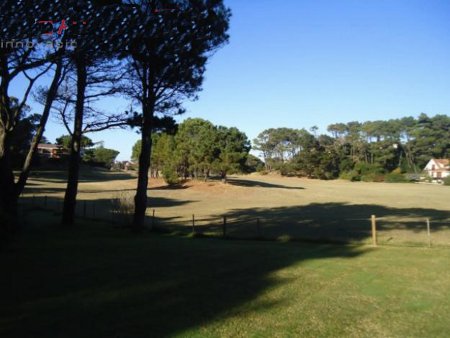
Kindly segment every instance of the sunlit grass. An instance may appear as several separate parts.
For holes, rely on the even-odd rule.
[[[188,337],[298,337],[338,336],[353,337],[445,337],[450,331],[448,316],[450,309],[450,249],[389,247],[376,249],[354,246],[199,239],[147,234],[136,236],[123,229],[112,229],[99,223],[86,223],[72,229],[60,230],[57,225],[28,228],[5,252],[0,253],[0,265],[2,269],[0,295],[0,337],[150,337],[165,336]]]

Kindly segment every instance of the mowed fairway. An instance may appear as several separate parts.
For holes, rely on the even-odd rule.
[[[301,243],[286,243],[177,237],[146,233],[134,236],[126,229],[113,228],[94,222],[86,222],[70,229],[62,229],[55,224],[29,228],[0,254],[0,337],[269,337],[447,337],[450,330],[450,249],[444,248],[390,247],[374,248],[359,246]],[[36,219],[45,219],[44,215],[36,212]]]
[[[373,213],[378,217],[379,239],[380,243],[389,244],[427,244],[426,217],[431,221],[431,236],[433,245],[450,245],[450,187],[424,184],[402,184],[351,182],[341,180],[327,181],[271,176],[254,175],[230,177],[227,184],[216,181],[189,181],[181,186],[173,188],[167,187],[161,179],[150,179],[149,197],[150,195],[148,214],[154,209],[159,225],[190,226],[193,213],[197,219],[196,224],[200,230],[202,225],[214,225],[217,233],[224,216],[228,216],[228,234],[244,237],[290,238],[368,242],[370,235],[370,217]],[[126,196],[131,200],[136,184],[136,179],[128,174],[86,170],[82,173],[79,191],[79,215],[84,200],[96,202],[96,216],[110,220],[111,199]],[[64,177],[61,173],[43,172],[31,180],[25,196],[49,196],[49,199],[61,199],[65,188]],[[259,235],[256,228],[257,218],[261,227]]]

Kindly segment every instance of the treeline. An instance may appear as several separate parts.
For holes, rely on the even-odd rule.
[[[83,135],[81,139],[80,146],[82,150],[81,153],[81,160],[86,164],[97,167],[103,167],[109,169],[113,166],[116,158],[120,152],[113,149],[105,148],[102,141],[94,143],[89,137]],[[63,135],[56,139],[56,144],[61,146],[66,154],[68,154],[70,150],[71,135]]]
[[[316,128],[312,128],[311,132],[304,129],[280,128],[267,129],[260,133],[257,138],[253,141],[255,150],[259,150],[264,158],[266,171],[278,170],[284,175],[304,176],[309,178],[330,179],[341,177],[353,180],[380,181],[386,180],[399,181],[406,179],[403,173],[417,174],[421,172],[428,161],[432,158],[450,158],[450,117],[443,115],[437,115],[430,117],[422,113],[418,118],[406,117],[397,119],[361,122],[338,123],[329,125],[327,129],[329,134],[315,135]]]
[[[80,163],[82,159],[82,141],[85,134],[116,127],[132,127],[139,131],[142,141],[132,225],[133,230],[140,231],[144,227],[147,204],[148,174],[152,147],[151,136],[162,118],[184,113],[183,102],[188,99],[195,100],[201,88],[208,58],[228,41],[230,11],[221,0],[169,0],[165,1],[143,0],[68,0],[64,1],[42,0],[2,0],[0,4],[0,30],[5,43],[0,46],[0,239],[18,229],[18,204],[28,179],[39,143],[44,140],[43,135],[49,118],[56,118],[64,125],[70,135],[67,160],[67,184],[64,195],[61,223],[68,226],[74,223],[78,189]],[[23,156],[14,164],[14,137],[19,137],[23,128],[28,128],[35,123],[32,139],[27,141],[29,145],[20,150]],[[129,110],[122,111],[105,103],[117,95],[129,102]],[[32,99],[41,105],[33,116],[27,116],[27,107]],[[103,149],[91,155],[96,160],[112,155]],[[14,99],[11,94],[15,86],[23,90]],[[41,86],[43,77],[47,86]]]
[[[211,122],[198,118],[189,118],[182,122],[177,129],[170,133],[166,132],[160,132],[152,134],[152,148],[150,173],[152,177],[163,176],[167,183],[172,184],[178,183],[180,178],[199,178],[206,179],[213,175],[218,176],[222,179],[226,179],[227,174],[251,172],[260,168],[264,164],[259,159],[249,153],[251,145],[246,135],[235,127],[228,128],[223,126],[215,126]],[[132,160],[138,160],[141,152],[141,143],[139,139],[132,149]]]

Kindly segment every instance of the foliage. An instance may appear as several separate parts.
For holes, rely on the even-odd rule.
[[[255,150],[259,150],[262,153],[267,170],[271,170],[276,168],[279,169],[282,163],[286,162],[298,155],[300,151],[308,147],[313,140],[313,136],[304,129],[299,130],[290,128],[271,128],[261,132],[253,142]]]
[[[250,143],[245,134],[234,127],[230,128],[219,126],[215,128],[216,137],[215,152],[216,156],[212,168],[220,173],[221,178],[225,178],[227,174],[239,173],[245,171],[245,164],[247,160],[247,156],[250,150]]]
[[[86,150],[83,157],[83,161],[90,163],[94,165],[102,166],[110,169],[119,153],[119,151],[112,149],[105,148],[102,146],[95,148]]]
[[[141,106],[141,112],[136,114],[140,117],[141,149],[135,202],[136,206],[133,223],[133,228],[138,231],[143,229],[147,204],[148,171],[151,165],[151,154],[152,150],[151,135],[154,131],[152,121],[157,114],[167,115],[184,113],[182,104],[185,99],[196,99],[202,85],[207,62],[212,53],[225,44],[229,37],[227,33],[229,26],[230,11],[221,0],[208,1],[200,0],[189,1],[177,0],[162,2],[150,0],[133,0],[128,3],[133,6],[133,20],[129,22],[127,36],[131,36],[123,54],[128,61],[128,84],[122,91]],[[158,12],[158,6],[174,8],[163,13]],[[196,172],[203,168],[194,168]]]
[[[16,168],[21,166],[26,156],[32,142],[33,136],[34,136],[39,125],[40,115],[38,114],[29,114],[30,108],[27,106],[23,106],[21,112],[19,112],[18,121],[15,127],[11,133],[9,142],[10,146],[11,157],[13,164]],[[11,104],[14,109],[19,109],[17,99],[11,97]],[[46,142],[45,138],[41,141]]]
[[[450,186],[450,176],[447,176],[447,177],[443,179],[443,184],[447,186]]]
[[[170,164],[165,164],[162,170],[162,174],[165,182],[169,185],[175,185],[180,183],[180,180],[177,172],[175,167],[172,164],[168,163]]]
[[[56,144],[59,145],[63,146],[64,149],[69,150],[70,150],[71,136],[69,135],[62,135],[56,139]],[[88,137],[83,135],[81,138],[81,147],[85,149],[85,148],[89,148],[94,146],[94,142]]]
[[[384,179],[384,170],[380,165],[376,164],[370,164],[362,162],[356,164],[354,168],[354,172],[356,172],[359,177],[361,181],[372,182],[382,182]]]
[[[153,176],[157,176],[158,172],[163,171],[163,177],[170,177],[170,181],[175,181],[174,176],[180,177],[207,178],[212,174],[216,174],[224,178],[227,174],[247,172],[253,170],[250,165],[262,167],[262,162],[254,156],[251,163],[247,162],[250,149],[250,143],[244,133],[233,127],[214,126],[211,122],[198,118],[189,118],[179,125],[175,135],[164,133],[156,133],[152,134],[151,172]],[[139,159],[142,141],[137,141],[132,147],[132,159]]]
[[[375,121],[339,123],[329,125],[327,129],[331,135],[315,135],[316,129],[312,129],[313,135],[304,129],[274,128],[263,130],[253,142],[255,149],[259,150],[264,158],[266,170],[279,170],[282,175],[298,175],[313,178],[330,179],[338,177],[349,179],[355,181],[380,181],[384,179],[384,173],[400,168],[400,173],[419,173],[430,158],[448,158],[450,149],[450,117],[443,115],[437,115],[430,117],[422,113],[418,118],[408,117],[383,121]],[[389,180],[401,180],[399,175],[389,175]]]
[[[182,176],[186,177],[190,175],[196,178],[200,176],[208,176],[210,171],[212,170],[213,164],[217,156],[217,136],[215,127],[211,122],[198,118],[188,118],[180,124],[177,134],[175,135],[176,145],[176,149],[175,153],[176,159],[179,164]]]
[[[116,219],[123,225],[129,225],[131,221],[131,216],[133,212],[134,208],[134,203],[132,194],[125,192],[121,192],[114,196],[111,200],[111,210],[113,214],[115,219]]]
[[[264,162],[259,158],[251,154],[248,154],[247,157],[244,168],[244,172],[249,173],[256,172],[260,172],[264,170]]]
[[[384,181],[390,183],[403,183],[408,182],[408,181],[404,175],[405,174],[403,174],[396,172],[392,172],[384,176]]]

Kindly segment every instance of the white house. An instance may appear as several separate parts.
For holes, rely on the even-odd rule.
[[[446,177],[450,176],[450,160],[448,159],[431,159],[427,164],[424,169],[424,171],[428,173],[429,177],[439,180]]]

